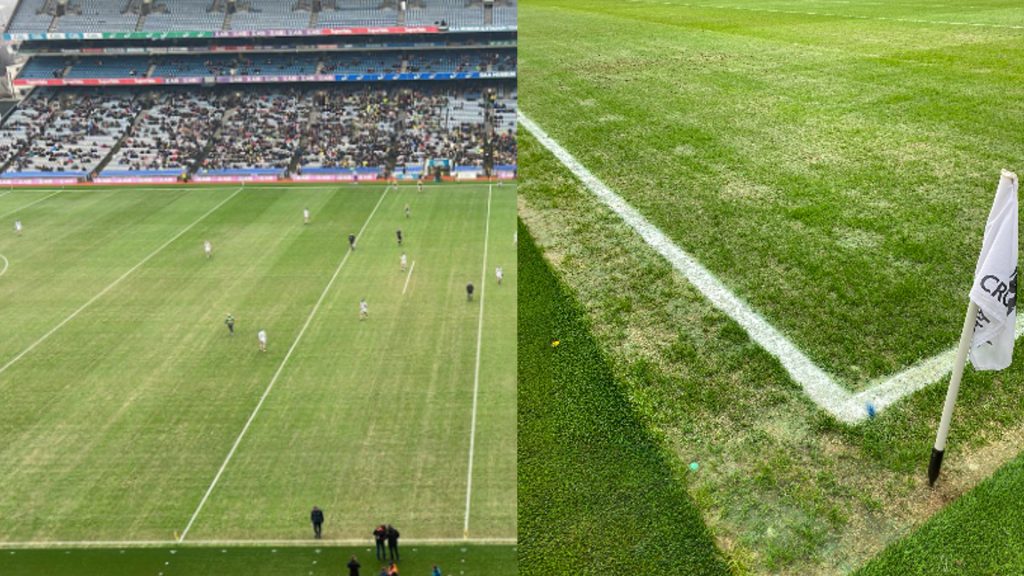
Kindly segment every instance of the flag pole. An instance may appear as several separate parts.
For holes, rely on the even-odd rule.
[[[939,475],[942,463],[953,410],[956,402],[961,381],[974,330],[978,308],[977,304],[971,299],[968,307],[952,372],[940,425],[932,452],[928,471],[929,485],[933,486]]]

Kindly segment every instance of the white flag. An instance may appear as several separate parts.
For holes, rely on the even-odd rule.
[[[979,306],[970,352],[971,364],[978,370],[1000,370],[1010,366],[1015,338],[1015,320],[1018,250],[1018,179],[1014,173],[1003,170],[993,206],[987,221],[982,248],[969,298]]]

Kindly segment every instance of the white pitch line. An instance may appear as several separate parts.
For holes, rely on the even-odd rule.
[[[468,540],[471,503],[472,479],[473,473],[476,423],[479,388],[484,310],[487,270],[487,260],[489,237],[489,226],[491,215],[492,186],[489,185],[488,191],[487,214],[485,224],[485,238],[483,254],[483,265],[480,284],[480,305],[477,337],[471,424],[471,430],[468,460],[466,501],[464,525],[464,538]]]
[[[867,418],[866,402],[872,401],[877,413],[906,396],[944,378],[950,371],[955,348],[950,349],[884,379],[857,393],[852,393],[837,383],[779,331],[751,308],[690,255],[678,246],[639,212],[595,176],[570,153],[520,110],[517,119],[534,137],[574,174],[595,197],[615,213],[661,255],[716,307],[740,325],[754,341],[779,361],[790,376],[813,402],[842,422],[855,424]],[[1024,334],[1024,326],[1019,326],[1017,336]]]
[[[405,295],[410,281],[413,270],[415,266],[415,261],[412,261],[403,289],[402,294]]]
[[[6,218],[6,217],[21,211],[25,210],[50,198],[64,191],[65,190],[57,190],[57,191],[47,195],[28,204],[19,208],[12,210],[0,215],[0,219]]]
[[[11,366],[51,336],[92,304],[118,285],[130,275],[206,218],[241,192],[243,188],[241,186],[230,195],[148,255],[126,272],[119,277],[54,327],[9,361],[0,368],[0,375]]]
[[[236,451],[290,358],[300,342],[334,283],[351,255],[352,250],[346,250],[344,256],[325,287],[295,339],[277,369],[228,453],[185,528],[178,539],[178,542],[183,542]],[[363,233],[389,191],[391,186],[385,188],[374,208],[357,234],[357,238],[361,238]]]
[[[0,276],[3,276],[6,272],[9,266],[9,262],[7,258],[5,256],[1,255],[0,254],[0,259],[2,259],[4,263],[4,265],[2,269],[0,269]]]
[[[13,192],[13,188],[11,189],[10,189],[6,192],[0,193],[0,197],[3,197]]]
[[[225,547],[263,547],[267,546],[286,547],[318,547],[341,546],[371,546],[371,541],[367,539],[280,540],[249,540],[228,539],[224,540],[196,540],[185,542],[174,540],[87,541],[46,541],[0,542],[0,550],[40,550],[63,549],[132,548],[180,547],[186,548]],[[402,537],[401,543],[406,546],[433,545],[458,545],[463,544],[488,545],[516,545],[519,541],[515,538],[477,538],[473,539],[455,538],[429,538],[419,539]]]

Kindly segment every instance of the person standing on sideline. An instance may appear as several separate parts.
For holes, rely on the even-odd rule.
[[[382,561],[386,559],[385,544],[387,531],[385,525],[378,525],[373,532],[376,544],[376,557],[378,561]]]
[[[310,222],[311,217],[310,216],[310,212],[308,208],[304,208],[303,210],[303,214],[304,224],[309,224]]]
[[[355,250],[355,246],[356,238],[355,234],[349,234],[348,237],[349,244],[350,246],[350,250]]]
[[[420,194],[421,193],[423,189],[423,182],[422,175],[417,181],[417,190]]]
[[[227,327],[230,335],[233,335],[234,333],[235,320],[232,314],[228,313],[224,323]]]
[[[467,301],[472,301],[473,294],[474,290],[474,287],[472,283],[468,283],[466,287],[467,297]]]
[[[257,336],[259,347],[260,352],[266,352],[267,348],[267,332],[263,329],[259,329]]]
[[[358,561],[356,556],[353,555],[347,565],[349,572],[349,576],[360,576],[360,572],[359,572],[361,565]]]
[[[212,257],[212,244],[209,240],[205,240],[204,243],[204,251],[205,255],[208,259]]]
[[[390,557],[393,562],[399,560],[398,542],[400,535],[398,530],[389,524],[387,527],[386,535]]]
[[[322,531],[322,525],[324,521],[324,516],[323,511],[316,506],[313,506],[311,513],[311,520],[314,529],[315,539],[321,539]]]

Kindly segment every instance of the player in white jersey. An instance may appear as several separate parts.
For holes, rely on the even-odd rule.
[[[20,219],[15,221],[14,226],[14,227],[16,234],[20,236],[22,234],[22,230],[23,228]]]
[[[266,352],[267,348],[267,334],[264,329],[260,329],[257,335],[258,343],[260,352]]]
[[[212,244],[209,240],[205,240],[204,243],[204,251],[205,255],[208,259],[212,257]]]
[[[407,268],[407,255],[403,252],[400,258],[400,262],[401,272],[405,272]]]
[[[503,269],[501,266],[497,266],[495,271],[497,282],[500,286],[502,284],[503,278]]]
[[[364,297],[360,302],[360,321],[365,320],[368,316],[368,304]]]
[[[310,222],[311,217],[310,216],[310,212],[308,208],[304,208],[303,210],[303,214],[304,224],[309,224]]]

